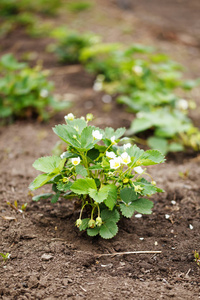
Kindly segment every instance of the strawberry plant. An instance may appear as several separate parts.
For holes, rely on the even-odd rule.
[[[2,123],[8,120],[13,120],[17,118],[24,118],[34,116],[38,116],[42,120],[47,120],[56,111],[69,107],[69,102],[59,102],[55,100],[52,94],[53,84],[47,80],[48,71],[42,71],[40,65],[33,68],[28,67],[26,63],[20,63],[10,54],[5,54],[0,61],[0,121]]]
[[[97,77],[93,88],[98,91],[104,91],[116,98],[119,103],[125,104],[130,112],[137,113],[127,133],[130,135],[139,136],[141,141],[141,133],[148,130],[148,139],[142,141],[152,148],[160,150],[164,154],[170,151],[183,151],[186,147],[190,147],[198,151],[200,148],[200,130],[194,126],[192,121],[188,116],[188,110],[194,103],[187,101],[176,94],[177,89],[184,91],[184,93],[195,87],[200,83],[200,79],[194,80],[184,80],[182,77],[182,66],[169,59],[166,55],[154,53],[151,47],[136,44],[126,48],[119,44],[103,43],[98,40],[95,42],[76,49],[76,61],[82,63],[89,72],[94,73]],[[72,62],[66,57],[61,61],[67,63]],[[65,44],[66,52],[71,42],[66,40],[68,44]],[[57,55],[62,58],[58,51],[60,48],[59,43],[57,47]],[[82,35],[77,33],[75,38],[82,38]]]
[[[48,156],[39,158],[34,162],[33,167],[38,170],[43,172],[43,174],[38,175],[30,185],[30,190],[35,190],[46,184],[52,184],[53,193],[46,193],[32,197],[34,201],[50,197],[53,204],[58,201],[59,197],[76,200],[80,207],[80,214],[76,224],[80,231],[85,230],[89,236],[95,236],[99,234],[102,238],[109,239],[116,235],[118,231],[117,223],[121,216],[131,218],[136,211],[142,214],[150,214],[154,203],[147,198],[152,195],[163,190],[157,187],[155,182],[146,170],[146,166],[158,164],[164,162],[164,156],[157,150],[149,150],[145,151],[129,143],[125,143],[126,138],[121,138],[125,132],[125,128],[120,128],[116,130],[107,126],[104,130],[87,124],[92,119],[92,115],[88,114],[86,118],[76,118],[72,113],[65,116],[66,124],[58,125],[53,128],[54,133],[59,136],[60,139],[66,143],[66,151],[59,156]],[[150,181],[146,180],[150,177]]]
[[[44,0],[37,0],[33,1],[25,0],[0,0],[0,19],[1,25],[0,32],[0,36],[4,36],[13,30],[17,27],[22,27],[27,29],[27,33],[37,30],[38,26],[41,27],[41,24],[37,24],[43,22],[42,18],[38,18],[38,15],[55,15],[62,3],[62,0],[50,0],[52,1]]]

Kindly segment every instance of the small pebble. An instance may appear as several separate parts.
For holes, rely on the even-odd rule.
[[[154,244],[156,247],[158,244],[158,242],[156,240]]]
[[[193,226],[193,225],[189,224],[189,227],[192,231],[194,227]]]
[[[141,240],[144,240],[144,238],[142,237],[138,238]]]
[[[172,200],[171,203],[172,205],[176,205],[176,201],[174,200]]]
[[[170,218],[170,215],[166,214],[165,213],[165,218],[168,219]]]
[[[42,260],[44,261],[48,261],[54,257],[50,254],[43,254],[41,257]]]
[[[106,94],[107,95],[103,95],[102,100],[103,102],[107,104],[110,103],[111,103],[112,99],[112,97],[110,95]]]
[[[137,214],[136,213],[135,218],[141,218],[142,216],[142,214]]]

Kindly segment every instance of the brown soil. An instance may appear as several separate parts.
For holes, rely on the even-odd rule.
[[[74,225],[78,213],[73,208],[73,204],[62,200],[53,205],[46,201],[36,203],[32,202],[28,189],[29,184],[37,174],[31,165],[36,158],[46,155],[51,155],[51,150],[59,138],[50,129],[56,124],[63,122],[63,117],[67,112],[56,115],[48,124],[39,124],[33,121],[23,121],[1,128],[0,159],[1,178],[0,183],[0,252],[12,254],[9,260],[0,264],[0,299],[43,299],[47,300],[60,299],[148,299],[200,299],[200,269],[194,260],[194,250],[200,251],[200,154],[171,154],[166,163],[159,166],[150,167],[149,170],[160,187],[164,188],[166,192],[153,198],[155,204],[152,215],[144,216],[140,219],[134,218],[120,220],[118,235],[110,241],[89,237],[84,233],[80,233]],[[188,74],[197,78],[200,64],[199,43],[197,33],[191,31],[194,24],[199,24],[198,1],[152,1],[151,6],[148,1],[132,2],[132,10],[121,10],[117,5],[117,1],[102,1],[90,11],[81,13],[78,20],[69,14],[67,18],[72,27],[89,29],[104,35],[104,39],[109,41],[140,42],[152,44],[190,68]],[[1,41],[1,53],[13,52],[20,58],[26,51],[34,51],[38,53],[38,59],[42,59],[44,66],[52,71],[51,79],[55,81],[56,92],[72,94],[74,105],[71,109],[78,117],[92,111],[96,117],[94,123],[99,126],[128,127],[133,117],[113,101],[109,104],[102,103],[102,94],[94,92],[92,88],[94,78],[78,66],[60,66],[52,55],[45,53],[45,46],[49,43],[49,39],[37,40],[31,39],[22,32],[18,31]],[[98,256],[98,254],[115,253],[137,250],[163,251],[161,254],[137,254],[106,256]],[[5,201],[14,203],[15,199],[21,205],[28,202],[26,213],[21,214],[10,208]],[[191,116],[199,127],[199,107]],[[169,16],[178,20],[173,27]],[[161,23],[156,22],[154,17],[158,12]],[[54,22],[63,23],[64,15]],[[190,13],[190,18],[185,15],[187,8]],[[199,102],[197,93],[192,96]],[[188,25],[186,30],[184,26],[184,19]],[[180,177],[180,172],[186,176]],[[12,217],[9,221],[7,217]]]

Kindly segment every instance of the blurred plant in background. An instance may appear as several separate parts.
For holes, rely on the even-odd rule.
[[[182,99],[182,95],[188,91],[200,84],[200,79],[194,80],[183,80],[183,67],[170,59],[165,55],[160,53],[155,54],[154,48],[136,44],[125,48],[122,44],[112,43],[103,43],[99,36],[95,36],[94,34],[71,32],[62,28],[57,28],[53,35],[57,39],[57,43],[51,46],[51,50],[55,52],[60,62],[65,63],[80,63],[84,65],[87,71],[96,75],[96,80],[93,87],[97,91],[104,91],[114,97],[120,103],[127,105],[130,112],[137,113],[126,134],[134,135],[137,141],[145,143],[152,148],[158,149],[165,154],[170,151],[182,151],[187,147],[192,147],[195,151],[200,148],[200,130],[194,126],[192,121],[188,116],[189,108],[195,108],[194,102]],[[142,138],[144,135],[144,131],[147,138],[147,142]]]
[[[5,54],[0,61],[0,122],[4,123],[8,121],[12,121],[17,118],[22,118],[37,117],[41,120],[46,120],[55,113],[55,112],[69,107],[69,102],[65,101],[61,102],[56,101],[52,95],[53,83],[48,81],[47,77],[50,72],[42,70],[39,65],[34,68],[28,67],[26,63],[19,63],[12,54]]]

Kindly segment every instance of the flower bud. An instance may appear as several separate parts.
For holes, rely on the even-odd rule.
[[[96,220],[96,225],[100,227],[102,225],[102,221],[101,217],[97,217]]]
[[[94,117],[93,118],[93,114],[89,113],[86,115],[86,120],[88,121],[92,121]]]
[[[136,193],[140,193],[143,189],[140,185],[138,185],[134,186],[134,188]]]
[[[151,181],[152,186],[153,185],[156,185],[156,181]]]
[[[88,223],[88,225],[90,228],[94,228],[95,226],[95,221],[92,219],[90,219]]]
[[[129,182],[129,179],[128,178],[124,178],[123,181],[124,185],[125,184]]]
[[[81,226],[82,222],[82,220],[80,218],[76,220],[76,226],[79,228]]]
[[[63,183],[66,183],[70,180],[66,177],[65,177],[62,179]]]

